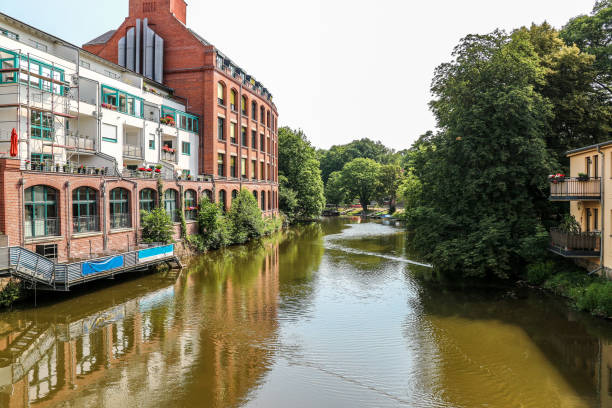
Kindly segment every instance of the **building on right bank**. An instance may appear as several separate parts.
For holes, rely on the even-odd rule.
[[[611,233],[612,229],[612,140],[605,142],[573,150],[567,152],[570,162],[570,175],[559,174],[550,176],[550,201],[565,201],[570,203],[570,213],[577,222],[573,223],[563,222],[560,227],[552,228],[550,232],[551,237],[550,250],[558,255],[576,260],[578,264],[586,268],[591,272],[597,272],[610,278],[612,277],[612,237]]]

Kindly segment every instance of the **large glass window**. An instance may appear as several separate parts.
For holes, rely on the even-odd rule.
[[[32,109],[30,114],[31,134],[31,138],[37,139],[52,140],[53,136],[53,117],[52,113],[48,112],[44,112]]]
[[[265,152],[265,137],[263,133],[261,134],[260,135],[260,142],[259,149],[263,152]]]
[[[143,106],[144,102],[142,98],[137,97],[128,93],[103,84],[101,88],[103,107],[109,109],[118,111],[122,113],[141,118],[143,117]]]
[[[188,142],[182,142],[181,148],[183,156],[184,155],[190,155],[190,143]]]
[[[230,122],[230,142],[234,144],[238,143],[237,142],[236,131],[236,125],[234,122]]]
[[[226,191],[224,190],[220,190],[219,193],[219,205],[220,205],[222,210],[225,211],[227,210],[226,203]]]
[[[241,112],[243,116],[248,116],[247,105],[247,98],[244,96],[242,96],[241,99]]]
[[[237,107],[236,105],[237,101],[237,94],[236,90],[232,89],[231,91],[230,98],[230,107],[232,111],[236,111]]]
[[[218,156],[218,176],[224,177],[225,175],[225,154],[219,153]]]
[[[207,200],[208,198],[208,201],[213,202],[213,198],[212,191],[208,189],[205,189],[203,192],[204,198],[205,196]]]
[[[243,126],[241,129],[241,142],[242,146],[248,147],[247,132],[247,128]]]
[[[218,117],[218,127],[217,131],[218,137],[219,140],[224,141],[225,139],[225,129],[224,131],[225,125],[225,119],[220,117]]]
[[[184,200],[185,220],[196,220],[197,216],[197,212],[196,193],[194,190],[186,190]]]
[[[155,198],[156,198],[156,194],[155,190],[149,188],[145,188],[140,191],[139,196],[139,208],[141,212],[144,211],[150,212],[156,207],[156,203]]]
[[[237,173],[236,168],[237,164],[237,160],[236,156],[231,156],[230,159],[230,177],[235,178],[237,177]]]
[[[110,191],[110,213],[111,229],[131,228],[131,222],[129,200],[129,190],[122,188],[116,188]]]
[[[222,82],[218,82],[217,86],[217,90],[218,104],[223,105],[225,105],[225,87]]]
[[[32,237],[55,236],[60,235],[57,201],[59,197],[56,189],[42,185],[38,185],[26,189],[24,202],[25,206],[25,237]]]
[[[99,231],[97,193],[93,188],[87,187],[80,187],[72,191],[72,206],[73,228],[73,232],[76,233]]]
[[[251,179],[256,179],[256,160],[252,159],[254,160],[251,160]]]
[[[241,177],[243,178],[247,178],[247,159],[245,158],[241,158]]]
[[[173,189],[167,189],[164,193],[164,208],[167,214],[169,215],[173,222],[178,222],[179,218],[176,210],[177,208],[177,191]]]
[[[62,83],[64,80],[64,72],[63,70],[53,66],[22,55],[18,57],[19,54],[4,49],[0,49],[1,54],[7,53],[13,56],[12,67],[16,68],[18,63],[22,70],[19,74],[20,81],[24,84],[30,84],[30,86],[60,94],[64,94],[64,86]],[[15,81],[16,75],[10,75],[11,82]]]
[[[255,101],[252,101],[251,106],[251,119],[255,121],[257,121],[257,105]]]
[[[264,211],[266,210],[266,204],[265,206],[266,199],[265,201],[266,195],[265,191],[262,191],[261,194],[261,210]]]
[[[251,146],[249,146],[253,149],[256,149],[257,147],[257,132],[256,130],[252,130],[251,133]]]

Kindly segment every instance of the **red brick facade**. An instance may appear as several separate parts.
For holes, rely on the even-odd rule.
[[[3,204],[0,208],[0,231],[8,237],[9,246],[21,245],[35,252],[37,244],[57,244],[57,253],[59,261],[90,256],[90,249],[93,256],[112,251],[125,251],[137,244],[140,238],[139,218],[139,194],[142,189],[149,188],[157,191],[157,179],[128,179],[98,176],[30,171],[20,171],[18,160],[0,159],[0,199]],[[56,189],[60,233],[56,236],[48,236],[37,238],[26,238],[24,230],[24,220],[25,214],[23,198],[24,190],[37,185],[43,185]],[[198,201],[206,194],[210,192],[218,203],[221,191],[226,191],[226,207],[231,207],[232,191],[244,188],[257,193],[259,203],[262,193],[266,195],[265,215],[276,214],[274,202],[277,198],[275,186],[271,184],[249,183],[238,183],[233,181],[219,180],[208,182],[180,181],[163,181],[163,190],[176,189],[178,198],[177,208],[183,208],[184,191],[193,190]],[[97,193],[97,211],[100,225],[99,232],[73,233],[72,192],[82,186],[92,187]],[[129,202],[131,227],[118,230],[111,229],[109,215],[110,211],[109,192],[116,187],[121,187],[130,191]],[[196,233],[198,229],[197,222],[187,221],[187,234]],[[175,239],[180,239],[180,224],[175,222]]]
[[[128,29],[136,25],[136,20],[147,18],[149,26],[164,39],[164,84],[174,89],[177,96],[187,99],[186,110],[201,116],[199,155],[199,173],[219,177],[218,160],[220,152],[225,155],[224,177],[231,175],[230,166],[231,158],[235,156],[238,169],[234,178],[241,178],[242,158],[246,159],[245,180],[255,173],[259,179],[263,168],[266,187],[271,184],[276,197],[278,176],[277,160],[278,156],[277,132],[278,114],[273,103],[239,78],[232,77],[228,71],[219,68],[216,63],[217,51],[214,46],[205,43],[186,27],[186,3],[182,0],[129,0],[129,15],[105,44],[84,45],[85,49],[115,63],[118,63],[118,40],[126,35]],[[225,120],[225,140],[220,141],[217,133],[219,117]],[[225,86],[224,105],[218,102],[217,89],[219,81]],[[229,103],[230,94],[233,89],[236,93],[236,109],[232,110]],[[229,133],[232,122],[236,125],[236,143],[232,143]],[[246,145],[242,145],[241,132],[244,126],[248,137]],[[246,114],[241,113],[241,97],[246,98]],[[256,145],[251,144],[253,130],[256,134]],[[256,105],[256,118],[252,113],[252,102]],[[264,148],[259,145],[263,134]],[[262,118],[261,112],[262,106],[265,114]]]

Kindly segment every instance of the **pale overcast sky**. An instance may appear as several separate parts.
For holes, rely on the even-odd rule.
[[[373,0],[261,0],[254,2],[246,0],[220,1],[188,0],[188,25],[263,83],[273,95],[279,112],[279,124],[303,129],[315,146],[325,148],[367,136],[396,149],[407,148],[421,134],[436,126],[428,107],[430,83],[434,69],[437,65],[450,59],[450,53],[461,37],[471,33],[486,33],[500,27],[507,30],[545,20],[560,29],[571,17],[591,11],[595,0],[441,0],[435,1]],[[120,25],[128,11],[128,0],[57,0],[51,3],[45,0],[4,1],[0,8],[2,12],[78,45]]]

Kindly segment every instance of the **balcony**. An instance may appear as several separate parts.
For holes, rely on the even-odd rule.
[[[600,257],[601,240],[600,232],[581,232],[575,233],[569,232],[565,232],[555,228],[552,228],[550,232],[551,240],[550,251],[567,258],[577,258]]]
[[[142,152],[142,150],[140,146],[125,144],[123,146],[123,156],[130,157],[138,158],[142,158],[143,157]]]
[[[25,237],[29,239],[34,238],[51,237],[60,235],[60,223],[58,218],[41,218],[37,219],[25,219]]]
[[[110,214],[110,228],[113,229],[122,229],[131,228],[131,222],[129,214],[125,213],[120,213],[118,214]]]
[[[550,184],[550,195],[549,200],[554,201],[587,200],[595,200],[599,201],[601,197],[601,188],[600,179],[589,179],[585,180],[577,178],[565,178],[564,181],[552,181]]]
[[[99,227],[98,216],[74,216],[73,219],[73,233],[78,233],[97,232],[100,230]]]
[[[175,163],[177,162],[177,156],[175,152],[174,151],[170,151],[164,150],[162,148],[161,155],[161,160],[163,160],[168,162]]]
[[[67,149],[85,150],[94,151],[95,147],[94,140],[80,135],[65,135]]]

